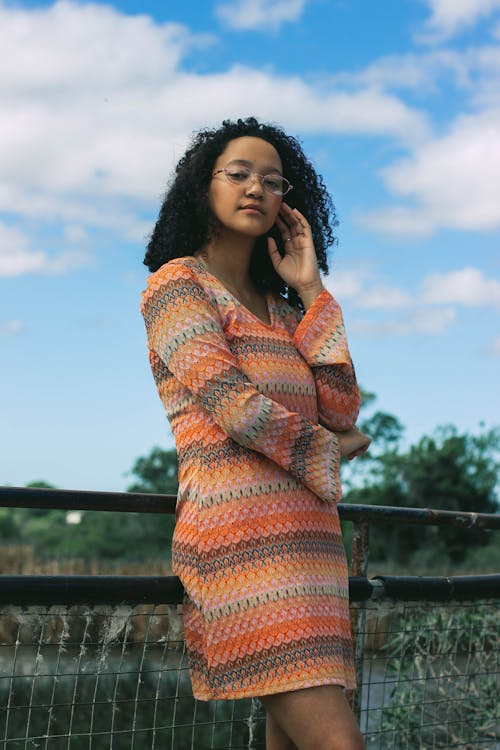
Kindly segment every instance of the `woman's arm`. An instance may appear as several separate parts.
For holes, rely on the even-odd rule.
[[[143,298],[142,311],[145,319],[149,348],[155,351],[175,377],[193,393],[210,416],[228,436],[241,445],[264,454],[288,472],[324,500],[332,502],[340,500],[341,492],[339,476],[340,456],[339,441],[331,431],[314,424],[298,413],[290,412],[281,405],[259,393],[239,367],[238,362],[227,345],[215,305],[198,282],[193,271],[182,262],[171,261],[151,277]]]
[[[359,412],[361,401],[354,369],[349,352],[341,310],[338,304],[327,290],[323,290],[308,309],[294,332],[294,344],[311,368],[315,380],[318,402],[319,421],[330,430],[340,431],[347,430],[354,426]]]
[[[270,258],[276,271],[287,284],[295,289],[302,299],[306,312],[294,335],[294,343],[312,369],[316,384],[320,422],[331,430],[344,431],[354,426],[360,408],[360,396],[349,352],[340,308],[333,298],[324,288],[321,279],[310,225],[302,213],[283,202],[276,224],[282,236],[284,255],[280,253],[274,238],[268,238],[268,249]]]

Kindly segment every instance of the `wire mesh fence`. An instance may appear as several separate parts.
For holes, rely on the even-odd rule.
[[[0,746],[6,750],[41,748],[48,750],[236,750],[260,750],[264,748],[265,716],[258,700],[198,702],[192,696],[179,607],[182,596],[180,581],[163,576],[5,576],[0,576]],[[500,529],[499,515],[361,506],[339,506],[340,516],[353,523],[350,595],[359,689],[351,696],[369,750],[500,749],[499,618],[500,575],[453,578],[389,577],[367,580],[368,524],[388,522],[489,529]],[[0,501],[6,506],[171,513],[175,509],[175,497],[0,487]]]
[[[368,748],[378,749],[413,750],[417,748],[464,748],[478,750],[500,747],[500,722],[499,615],[498,600],[471,602],[370,602],[365,606],[364,651],[361,661],[360,723]]]
[[[180,613],[177,605],[122,605],[3,606],[0,610],[0,700],[2,708],[0,739],[7,750],[26,748],[119,750],[144,748],[186,750],[264,749],[264,715],[258,700],[198,702],[192,697]],[[421,748],[500,748],[499,713],[499,634],[498,601],[460,602],[397,602],[383,598],[351,606],[363,608],[359,637],[363,646],[360,658],[360,722],[368,748],[403,750]]]
[[[122,750],[134,748],[216,749],[262,747],[257,735],[263,736],[263,717],[257,701],[198,702],[192,698],[180,616],[175,605],[107,606],[56,606],[45,608],[41,606],[21,607],[4,606],[0,611],[0,699],[2,707],[0,738],[6,750],[25,748],[49,748],[53,750],[89,748]]]

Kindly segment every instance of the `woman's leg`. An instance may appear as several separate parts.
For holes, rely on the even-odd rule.
[[[266,750],[297,750],[296,746],[284,732],[277,723],[271,714],[267,712],[266,715]]]
[[[342,687],[330,685],[310,688],[286,693],[264,696],[261,700],[267,712],[282,731],[295,745],[298,750],[365,750],[365,745],[358,726],[347,701]]]

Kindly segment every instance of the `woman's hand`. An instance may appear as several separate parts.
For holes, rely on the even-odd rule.
[[[273,238],[268,238],[268,250],[271,260],[276,271],[287,285],[293,287],[301,298],[305,308],[307,309],[324,288],[320,276],[310,225],[302,214],[296,209],[291,209],[286,203],[282,203],[276,224],[281,234],[286,255],[282,257]]]
[[[342,432],[334,432],[339,441],[341,457],[351,460],[367,450],[371,442],[371,438],[360,431],[357,427],[354,427],[349,430]]]

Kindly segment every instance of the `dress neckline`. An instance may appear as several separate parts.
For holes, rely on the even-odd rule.
[[[265,292],[265,298],[268,311],[269,323],[263,320],[246,306],[225,286],[221,280],[217,278],[197,256],[193,255],[192,257],[195,261],[199,269],[200,269],[222,289],[225,293],[229,295],[236,305],[249,316],[266,328],[270,329],[274,327],[273,312],[273,295],[269,292]]]

